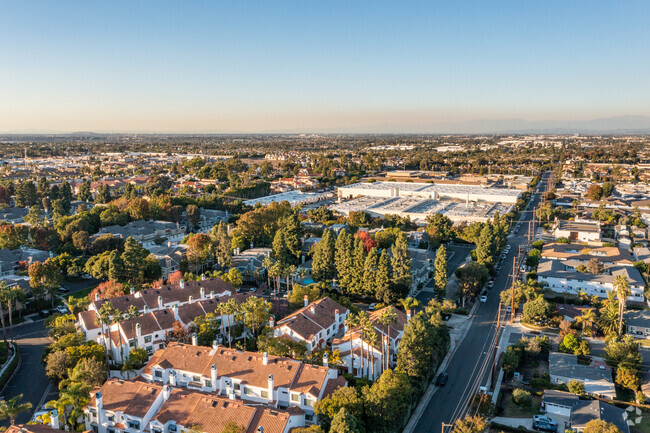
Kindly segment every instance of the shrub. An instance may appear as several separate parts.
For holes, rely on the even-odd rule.
[[[513,401],[518,405],[522,407],[532,407],[532,397],[531,393],[523,389],[517,388],[512,392]]]
[[[570,392],[574,394],[581,395],[585,393],[585,387],[583,383],[577,380],[571,380],[568,384],[569,393]]]

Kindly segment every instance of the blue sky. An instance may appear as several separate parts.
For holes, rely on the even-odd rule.
[[[425,1],[421,2],[343,1],[135,1],[0,1],[0,131],[54,130],[200,132],[363,129],[386,123],[408,131],[408,125],[481,119],[573,120],[626,115],[650,115],[650,1]]]

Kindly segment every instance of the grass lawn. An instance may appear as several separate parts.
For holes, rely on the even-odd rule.
[[[541,401],[541,397],[533,395],[533,399],[531,407],[525,408],[519,406],[515,404],[512,397],[512,393],[509,391],[504,393],[501,399],[499,416],[518,418],[525,418],[540,413]]]
[[[650,347],[650,339],[636,339],[636,343],[637,342],[641,344],[641,346],[647,347]]]
[[[88,296],[92,290],[93,290],[97,287],[95,286],[88,288],[75,293],[69,296],[72,296],[75,298],[81,298],[88,297]],[[69,298],[66,296],[65,295],[65,299]]]

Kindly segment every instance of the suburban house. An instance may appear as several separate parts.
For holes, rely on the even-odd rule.
[[[413,296],[416,290],[420,284],[425,284],[430,278],[430,274],[434,269],[434,265],[436,254],[435,252],[427,249],[408,248],[411,261],[412,286],[409,295]]]
[[[574,244],[551,243],[544,246],[541,252],[541,258],[565,261],[569,260],[585,264],[596,257],[603,264],[627,266],[633,266],[636,260],[629,250],[616,247],[609,247]]]
[[[187,250],[188,249],[187,245],[181,244],[173,244],[169,241],[168,244],[157,247],[150,247],[149,250],[158,261],[161,267],[162,274],[161,276],[164,281],[173,273],[180,270],[181,261],[186,260]]]
[[[28,215],[29,209],[28,207],[6,207],[0,209],[0,221],[5,221],[11,224],[22,224],[24,221],[24,217]]]
[[[147,380],[224,396],[232,400],[252,402],[270,407],[300,409],[304,412],[306,422],[311,423],[314,419],[313,404],[342,386],[347,386],[347,381],[337,373],[337,369],[328,367],[326,358],[323,366],[306,364],[290,358],[271,356],[254,352],[244,352],[219,346],[209,347],[171,343],[165,348],[156,352],[142,371],[141,376]]]
[[[196,426],[203,431],[221,431],[230,421],[244,428],[246,432],[285,433],[294,427],[304,425],[301,415],[247,404],[214,395],[147,382],[140,380],[126,381],[118,379],[109,379],[103,386],[91,391],[91,400],[84,410],[86,426],[96,433],[137,433],[141,432],[170,433],[180,433]]]
[[[422,245],[428,243],[429,237],[427,233],[423,231],[410,231],[406,232],[407,240],[409,248],[421,248]]]
[[[559,384],[567,384],[572,380],[578,380],[584,384],[586,393],[610,399],[616,398],[616,393],[614,383],[612,379],[611,369],[602,365],[598,366],[578,364],[576,355],[563,353],[551,352],[549,355],[549,372],[552,383]]]
[[[334,339],[331,347],[340,351],[343,367],[357,377],[368,377],[375,381],[381,374],[384,363],[384,354],[390,353],[388,361],[390,368],[395,365],[398,348],[408,317],[405,313],[397,309],[392,309],[396,315],[395,321],[388,326],[381,323],[381,317],[388,307],[368,313],[369,318],[378,337],[376,342],[371,342],[363,336],[360,326],[349,330],[346,326],[346,332],[342,337]],[[364,347],[363,354],[366,358],[362,369],[362,343]],[[374,367],[367,360],[371,357]]]
[[[626,333],[637,338],[643,338],[645,339],[650,338],[650,310],[627,310],[624,315],[624,320]]]
[[[565,238],[572,242],[601,242],[601,231],[599,222],[583,222],[560,220],[556,219],[554,228],[552,233],[555,239]]]
[[[609,292],[614,290],[613,285],[615,278],[619,275],[625,276],[630,286],[631,294],[628,298],[628,301],[640,303],[644,302],[644,295],[645,283],[639,271],[634,266],[604,265],[604,273],[600,274],[582,273],[575,270],[580,263],[567,260],[542,260],[537,269],[538,282],[546,282],[552,291],[559,293],[578,294],[581,290],[591,296],[607,297]]]
[[[114,236],[126,239],[130,237],[138,241],[143,247],[147,248],[167,242],[180,242],[184,237],[186,232],[184,227],[177,223],[162,221],[153,221],[137,220],[129,223],[124,226],[116,225],[104,227],[96,234],[91,237],[91,241],[100,236],[106,234],[113,234]]]
[[[50,252],[24,247],[13,249],[14,250],[4,249],[0,249],[0,277],[14,276],[19,271],[21,262],[25,262],[27,266],[35,262],[43,262],[54,255]]]
[[[544,390],[542,401],[542,408],[548,415],[558,415],[564,417],[569,418],[574,407],[579,401],[578,395],[572,393],[554,390]]]
[[[251,248],[240,252],[236,252],[232,257],[232,266],[240,271],[244,276],[252,274],[254,272],[258,272],[263,269],[263,262],[266,257],[270,257],[272,251],[271,248]]]
[[[622,433],[630,433],[629,425],[627,423],[628,416],[626,411],[611,404],[605,403],[599,400],[587,400],[583,401],[579,401],[573,408],[570,419],[571,429],[580,433],[584,431],[586,425],[589,421],[596,420],[601,420],[609,423],[613,423]]]
[[[296,341],[301,341],[306,343],[308,350],[312,351],[319,347],[323,347],[327,342],[331,341],[344,325],[345,320],[349,313],[349,310],[328,297],[320,299],[310,304],[307,296],[305,294],[304,303],[305,306],[282,319],[274,327],[274,337],[280,337],[284,336]]]

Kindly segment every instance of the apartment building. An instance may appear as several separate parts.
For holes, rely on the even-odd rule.
[[[541,253],[542,259],[551,259],[565,261],[569,260],[578,262],[585,264],[590,260],[595,258],[604,264],[628,266],[633,266],[635,261],[633,254],[629,250],[616,247],[608,247],[588,245],[555,243],[551,243],[543,246]]]
[[[155,353],[141,372],[142,377],[149,381],[225,396],[231,400],[252,402],[276,408],[286,408],[299,409],[304,412],[305,420],[308,424],[314,420],[314,404],[341,386],[347,386],[347,381],[338,375],[337,369],[328,367],[326,358],[323,366],[310,365],[290,358],[271,356],[254,352],[244,352],[216,345],[211,347],[170,343],[165,349],[159,350]]]
[[[295,341],[301,341],[306,343],[308,350],[312,351],[320,347],[324,347],[327,342],[331,341],[344,325],[345,320],[349,313],[348,309],[342,306],[332,299],[327,297],[318,300],[310,304],[307,296],[304,297],[304,307],[298,310],[279,321],[274,327],[274,336],[279,337],[284,336],[290,338]]]
[[[370,320],[378,337],[377,342],[371,342],[364,338],[360,328],[346,329],[345,335],[340,338],[336,338],[332,343],[332,348],[340,351],[344,368],[357,377],[366,377],[376,380],[381,374],[384,363],[384,357],[390,353],[388,363],[391,368],[395,365],[398,348],[406,325],[410,317],[400,310],[394,309],[396,320],[388,326],[381,323],[381,317],[388,307],[383,309],[375,311],[369,313]],[[365,359],[362,366],[362,345],[364,346],[363,355]],[[372,361],[374,366],[368,361]]]

